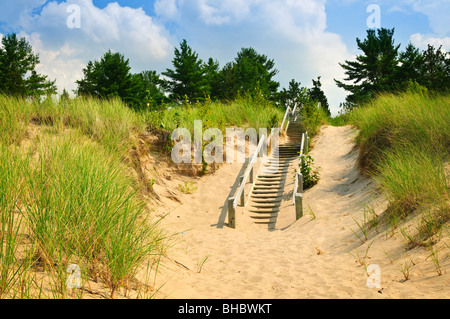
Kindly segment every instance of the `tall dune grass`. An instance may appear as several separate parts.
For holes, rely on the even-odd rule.
[[[450,96],[432,96],[409,93],[398,95],[383,95],[367,105],[355,110],[351,115],[351,120],[360,130],[357,140],[361,150],[359,160],[360,167],[367,173],[375,177],[386,194],[390,204],[388,217],[394,225],[414,212],[432,212],[432,218],[422,219],[429,225],[422,224],[417,229],[425,229],[432,224],[434,229],[426,234],[419,232],[416,237],[425,240],[440,230],[450,218],[449,189],[449,177],[448,164],[450,157]]]
[[[119,288],[137,284],[136,274],[140,266],[158,253],[163,237],[157,222],[145,208],[145,203],[134,188],[135,182],[123,160],[127,150],[133,146],[135,133],[143,132],[145,125],[138,116],[118,101],[102,101],[90,99],[73,100],[62,103],[47,101],[41,103],[0,96],[0,165],[0,298],[67,298],[71,294],[66,281],[68,277],[67,267],[75,263],[81,270],[83,288],[76,291],[80,298],[88,281],[96,281],[105,285],[108,297],[113,297]]]
[[[369,171],[375,168],[374,164],[380,161],[383,151],[399,147],[407,148],[412,145],[415,149],[420,148],[425,154],[429,151],[439,154],[443,157],[447,157],[450,149],[450,131],[449,127],[450,119],[450,96],[431,97],[411,93],[398,95],[383,95],[367,105],[357,109],[351,114],[351,121],[361,130],[357,140],[361,147],[362,153],[360,159],[361,167]]]
[[[144,112],[143,116],[148,124],[154,128],[163,128],[171,132],[178,127],[182,127],[194,132],[194,120],[202,120],[204,128],[216,128],[221,129],[225,134],[225,129],[233,127],[248,128],[256,128],[254,129],[278,127],[281,123],[285,110],[274,107],[272,103],[262,98],[241,97],[228,103],[220,102],[213,102],[209,101],[192,105],[186,104],[166,109],[162,111],[153,111]]]
[[[1,141],[9,145],[20,142],[27,137],[28,126],[30,123],[53,128],[53,132],[57,133],[67,128],[73,128],[79,130],[87,137],[99,143],[107,149],[113,152],[121,151],[121,155],[130,148],[133,141],[131,138],[133,131],[141,132],[145,130],[145,124],[135,112],[126,107],[119,99],[103,100],[88,98],[79,98],[66,100],[59,103],[50,99],[42,102],[32,101],[0,95],[0,125]]]

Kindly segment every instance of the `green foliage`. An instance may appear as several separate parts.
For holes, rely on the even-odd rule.
[[[320,102],[320,105],[324,112],[329,116],[331,116],[331,111],[330,113],[328,101],[324,93],[321,88],[322,84],[321,85],[320,79],[320,75],[317,80],[312,80],[313,84],[312,88],[308,90],[309,98],[311,100],[316,102]]]
[[[182,193],[187,194],[191,194],[197,191],[198,189],[198,187],[195,182],[189,181],[191,182],[184,182],[184,184],[180,184],[179,183],[178,188]]]
[[[0,194],[0,298],[67,298],[69,293],[66,283],[68,264],[77,264],[81,269],[83,286],[76,295],[80,298],[87,287],[87,280],[104,284],[106,293],[112,298],[119,288],[137,283],[136,275],[144,261],[151,260],[151,255],[158,254],[161,235],[155,222],[150,220],[142,197],[137,193],[136,181],[124,159],[135,142],[132,135],[145,130],[142,119],[129,109],[118,99],[110,101],[78,98],[74,99],[62,99],[60,103],[49,100],[43,102],[0,95]]]
[[[409,85],[409,82],[418,83],[418,81],[421,81],[421,71],[423,63],[423,57],[419,49],[414,46],[413,44],[409,43],[403,52],[399,53],[399,63],[402,66],[397,68],[395,77],[398,82],[397,86],[400,90],[404,90],[407,85]]]
[[[213,58],[209,58],[208,62],[204,64],[205,75],[205,79],[207,84],[207,89],[204,91],[209,92],[209,99],[215,100],[221,98],[221,94],[222,78],[220,72],[219,62]]]
[[[346,77],[343,81],[350,81],[350,84],[335,80],[336,84],[350,93],[341,107],[348,110],[368,102],[379,94],[409,91],[415,92],[418,88],[422,93],[426,91],[414,84],[416,83],[429,91],[440,92],[448,92],[450,88],[450,53],[442,50],[442,46],[436,49],[430,45],[422,52],[409,42],[404,51],[399,53],[399,45],[395,46],[393,37],[394,29],[386,29],[382,28],[377,30],[367,30],[367,38],[363,41],[356,39],[358,47],[363,53],[357,56],[355,61],[346,61],[341,65],[345,71]]]
[[[202,60],[198,58],[198,54],[188,45],[185,39],[180,43],[180,48],[175,48],[174,55],[172,62],[174,69],[167,69],[162,74],[168,77],[169,80],[164,81],[164,87],[169,91],[171,100],[182,100],[186,95],[191,103],[204,99],[209,94],[205,74],[205,69]]]
[[[163,82],[160,78],[156,73],[156,71],[144,71],[137,74],[133,74],[133,81],[137,83],[137,87],[134,108],[139,109],[148,109],[157,110],[167,99],[162,88],[162,84]]]
[[[304,104],[300,111],[302,118],[302,124],[306,132],[312,136],[318,133],[322,125],[327,124],[329,120],[329,116],[322,107],[319,107],[318,103],[314,102],[309,102]]]
[[[32,48],[25,38],[18,39],[17,34],[13,33],[7,35],[2,38],[2,45],[0,48],[0,93],[16,96],[25,97],[34,97],[38,98],[43,95],[55,94],[56,90],[55,81],[51,81],[47,80],[47,76],[39,75],[35,70],[36,65],[39,64],[39,56],[33,53]]]
[[[240,127],[245,129],[250,127],[256,129],[263,128],[278,127],[284,114],[283,109],[274,107],[273,103],[261,97],[253,97],[249,96],[238,97],[235,101],[227,103],[208,100],[183,107],[178,107],[168,108],[159,112],[146,111],[141,114],[150,128],[158,129],[162,127],[169,131],[171,131],[178,127],[182,127],[188,129],[193,134],[194,120],[202,120],[204,131],[207,128],[220,128],[224,134],[227,127]]]
[[[302,174],[303,178],[303,186],[305,190],[310,188],[317,184],[320,178],[320,176],[319,171],[320,167],[314,167],[314,159],[309,155],[303,155],[302,162],[301,160],[300,173]]]
[[[393,37],[394,29],[391,30],[382,28],[377,30],[367,30],[367,37],[362,42],[358,37],[356,40],[358,47],[364,54],[356,56],[356,61],[345,61],[345,63],[340,64],[345,71],[347,77],[343,80],[354,82],[351,84],[346,84],[341,81],[334,80],[337,85],[351,93],[347,98],[347,102],[353,104],[361,103],[373,98],[376,93],[388,90],[395,86],[394,72],[397,64],[397,56],[400,45],[395,46]]]
[[[296,82],[293,78],[289,83],[288,89],[284,88],[277,94],[277,100],[280,104],[284,106],[290,103],[304,104],[309,102],[310,98],[308,93],[308,89],[301,87],[301,82]]]
[[[254,48],[242,48],[235,59],[235,60],[229,67],[230,69],[226,71],[232,76],[233,87],[232,88],[232,92],[228,91],[224,95],[230,98],[235,98],[237,91],[241,94],[252,94],[256,91],[260,91],[263,96],[270,99],[275,95],[280,84],[272,79],[279,72],[274,67],[275,65],[274,60],[269,60],[267,56],[259,53]]]
[[[84,78],[75,82],[78,84],[78,96],[90,96],[98,98],[104,98],[109,99],[117,97],[121,98],[126,103],[130,105],[137,104],[136,95],[138,87],[136,82],[130,72],[129,60],[119,53],[113,53],[109,50],[97,61],[89,61],[87,65],[83,70]]]
[[[450,121],[450,97],[446,95],[433,95],[418,93],[406,93],[398,95],[385,94],[363,107],[355,109],[351,114],[351,122],[360,130],[357,139],[360,149],[358,161],[361,168],[375,178],[389,201],[389,207],[386,213],[386,220],[394,227],[414,212],[427,212],[426,216],[418,227],[419,233],[407,236],[412,240],[422,242],[438,232],[450,218],[448,174],[448,169],[445,164],[450,160],[450,132],[448,128]]]
[[[421,71],[422,81],[419,81],[419,85],[420,84],[431,90],[439,92],[450,92],[450,52],[446,52],[442,50],[442,45],[437,49],[430,45],[428,45],[427,49],[422,53],[423,57],[423,62],[421,66]]]
[[[421,95],[423,96],[428,94],[428,89],[425,87],[419,84],[414,80],[414,81],[410,79],[409,81],[408,79],[408,84],[406,90],[407,93],[412,94],[416,94]]]

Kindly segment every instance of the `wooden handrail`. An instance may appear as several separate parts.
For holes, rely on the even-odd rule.
[[[305,138],[307,138],[307,133],[302,133],[302,137],[299,155],[299,159],[297,167],[297,172],[295,176],[295,180],[293,194],[293,202],[295,205],[295,198],[297,193],[303,193],[303,188],[302,186],[300,190],[299,188],[299,183],[303,184],[301,179],[303,177],[300,171],[301,164],[303,157],[304,148],[305,144]]]
[[[243,176],[241,176],[241,184],[235,196],[235,198],[233,204],[233,208],[236,208],[238,204],[238,200],[241,199],[242,201],[242,196],[245,186],[250,175],[251,174],[253,174],[253,167],[256,162],[257,157],[263,146],[266,138],[265,135],[263,135],[254,154],[249,158],[248,166]],[[252,177],[252,181],[253,183],[253,179]]]
[[[295,206],[296,216],[296,220],[300,219],[303,215],[303,176],[300,171],[300,168],[304,159],[304,152],[308,153],[309,149],[309,145],[308,136],[307,132],[302,134],[302,140],[301,144],[299,160],[297,172],[295,178],[293,193],[293,203]]]
[[[238,205],[239,200],[244,207],[245,203],[244,189],[247,183],[249,176],[251,177],[250,182],[254,183],[253,173],[255,164],[263,146],[267,142],[267,148],[271,147],[271,141],[273,137],[273,129],[268,137],[263,135],[258,144],[257,148],[254,153],[249,157],[248,162],[248,166],[244,174],[245,175],[240,176],[240,185],[237,191],[235,196],[228,199],[228,213],[229,227],[235,228],[235,210]],[[282,123],[279,130],[282,131],[287,119],[289,115],[294,116],[298,106],[296,102],[292,108],[288,106],[285,113]]]
[[[282,131],[287,118],[287,117],[291,111],[291,108],[288,106],[285,113],[282,123],[280,127],[280,131]]]

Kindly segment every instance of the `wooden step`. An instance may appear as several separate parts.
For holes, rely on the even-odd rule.
[[[255,197],[250,200],[250,203],[263,204],[276,203],[280,203],[280,206],[283,200],[281,197],[275,198],[257,198]]]
[[[251,203],[250,206],[255,209],[271,209],[280,208],[281,204],[281,202],[268,202],[264,203]]]
[[[272,200],[281,199],[281,196],[278,194],[253,194],[252,197],[252,199],[268,199]]]

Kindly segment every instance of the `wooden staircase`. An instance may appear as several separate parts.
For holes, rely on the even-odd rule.
[[[290,122],[286,132],[288,138],[286,143],[280,144],[277,148],[272,150],[272,154],[266,163],[262,164],[259,174],[257,175],[255,183],[248,202],[245,209],[248,215],[255,224],[265,225],[272,230],[275,226],[282,202],[287,177],[290,176],[289,168],[292,161],[298,160],[302,135],[302,127],[299,120],[295,120]]]

